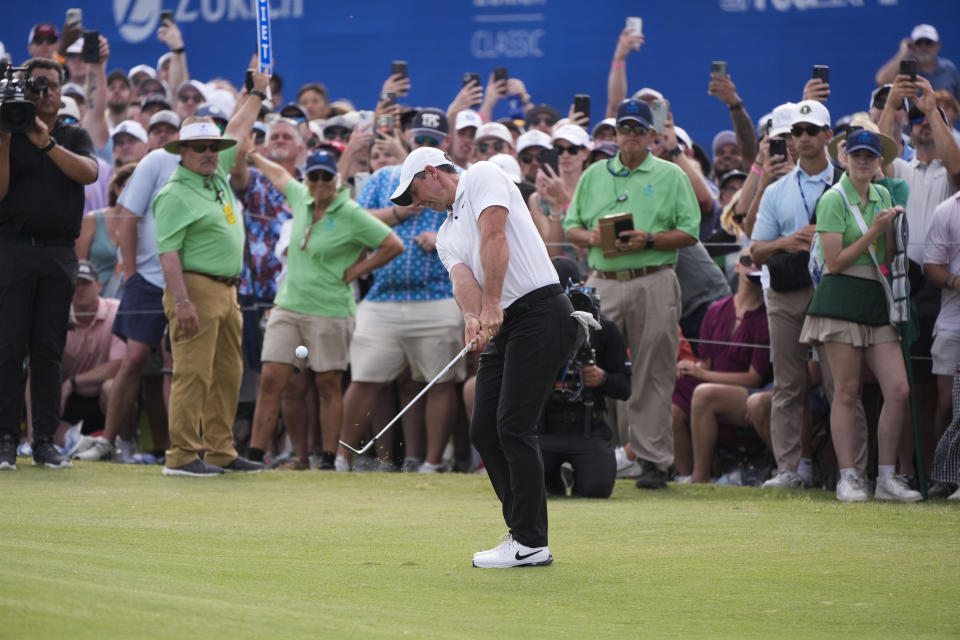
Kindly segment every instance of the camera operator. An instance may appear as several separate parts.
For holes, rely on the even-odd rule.
[[[554,257],[552,261],[563,285],[573,284],[567,290],[575,309],[591,312],[603,328],[589,331],[589,341],[568,356],[542,414],[539,439],[543,459],[546,489],[549,493],[566,495],[566,487],[562,475],[561,465],[568,462],[573,469],[571,494],[575,496],[605,499],[611,495],[616,477],[616,462],[612,441],[612,431],[604,418],[606,397],[622,400],[629,398],[631,387],[631,366],[624,341],[615,323],[599,313],[599,299],[578,287],[581,280],[578,264],[566,257]]]
[[[64,79],[64,69],[54,61],[36,58],[26,61],[23,71],[24,96],[29,102],[5,103],[0,114],[0,192],[0,299],[10,312],[0,326],[0,468],[15,468],[24,394],[23,360],[29,355],[34,442],[33,447],[34,464],[55,468],[72,466],[53,446],[53,437],[59,423],[61,388],[61,359],[65,344],[70,304],[73,296],[79,266],[73,245],[80,232],[84,203],[84,186],[97,180],[98,169],[89,135],[80,127],[64,124],[56,118],[61,105],[60,89]],[[35,109],[34,124],[16,128],[16,116],[29,112],[30,102]]]

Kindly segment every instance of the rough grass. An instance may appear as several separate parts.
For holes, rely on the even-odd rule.
[[[828,493],[671,485],[667,491],[642,492],[621,480],[609,501],[557,499],[550,502],[552,568],[483,570],[470,567],[472,552],[493,546],[505,528],[491,487],[484,476],[279,472],[205,479],[161,477],[160,468],[83,462],[68,470],[35,469],[21,457],[18,471],[0,473],[2,517],[0,521],[0,636],[15,638],[182,638],[186,637],[311,638],[424,637],[429,638],[778,637],[959,637],[955,605],[960,573],[960,506],[942,500],[919,505],[839,504]]]

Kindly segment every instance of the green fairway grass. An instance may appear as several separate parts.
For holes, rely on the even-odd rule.
[[[610,500],[551,499],[550,548],[556,560],[552,567],[497,570],[471,568],[472,553],[494,546],[505,531],[498,503],[485,475],[280,472],[198,479],[161,476],[159,467],[82,462],[67,470],[38,469],[20,457],[17,471],[0,473],[2,516],[0,520],[0,638],[55,638],[687,638],[937,638],[960,637],[956,602],[960,583],[960,505],[942,500],[919,504],[840,504],[824,491],[778,491],[731,487],[672,485],[665,491],[643,492],[620,480]]]

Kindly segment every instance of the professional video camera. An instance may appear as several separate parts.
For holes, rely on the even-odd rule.
[[[0,130],[11,133],[24,132],[33,128],[36,114],[35,104],[24,97],[24,87],[32,93],[41,94],[49,89],[49,80],[43,76],[37,76],[24,80],[15,74],[24,73],[28,70],[23,67],[14,67],[4,63],[0,63]]]
[[[591,331],[584,330],[579,336],[576,347],[568,356],[563,369],[555,382],[551,397],[555,400],[561,400],[567,402],[575,402],[582,401],[587,402],[592,406],[592,395],[583,386],[580,372],[582,367],[596,365],[596,355],[590,339]],[[600,301],[594,288],[581,286],[568,281],[566,288],[566,293],[575,311],[584,311],[590,314],[595,320],[599,321],[600,311]]]

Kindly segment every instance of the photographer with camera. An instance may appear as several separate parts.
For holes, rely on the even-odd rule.
[[[630,395],[631,365],[623,338],[616,324],[609,318],[600,314],[600,302],[592,290],[581,286],[581,276],[578,264],[568,257],[557,256],[551,259],[575,310],[588,312],[601,324],[601,329],[591,329],[579,348],[570,353],[558,375],[541,417],[539,438],[543,461],[547,493],[565,495],[568,484],[572,486],[571,495],[590,498],[608,498],[612,493],[616,477],[616,461],[612,441],[612,430],[604,418],[607,397],[625,401]],[[568,482],[563,466],[567,462],[572,468],[572,477]]]
[[[84,204],[84,186],[97,180],[98,169],[89,135],[81,128],[58,120],[64,71],[57,62],[32,57],[22,68],[5,68],[2,78],[0,113],[0,299],[10,314],[0,326],[0,469],[15,469],[24,395],[23,362],[29,354],[32,412],[34,422],[33,463],[54,468],[70,466],[70,462],[55,449],[53,441],[60,417],[61,361],[66,339],[69,311],[77,277],[78,263],[73,244],[79,235]]]

